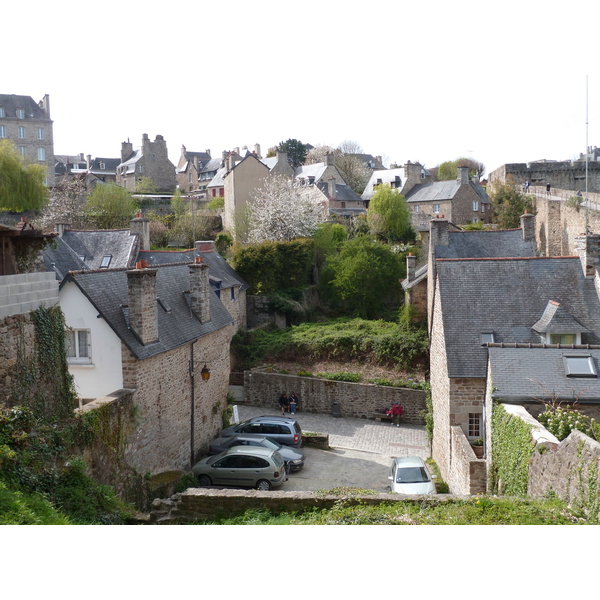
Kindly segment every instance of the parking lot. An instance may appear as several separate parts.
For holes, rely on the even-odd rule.
[[[304,432],[328,433],[331,450],[323,450],[304,446],[306,458],[305,466],[298,472],[290,474],[288,481],[279,489],[291,491],[312,491],[343,487],[370,489],[380,492],[389,491],[388,474],[392,456],[416,455],[426,459],[429,455],[424,426],[407,425],[395,426],[388,423],[380,423],[368,420],[300,412],[294,416]],[[240,404],[236,406],[240,422],[256,416],[279,413],[260,407],[253,407]]]

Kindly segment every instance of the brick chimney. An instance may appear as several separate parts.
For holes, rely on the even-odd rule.
[[[140,250],[149,251],[150,249],[150,223],[149,219],[144,218],[141,212],[137,213],[136,217],[130,221],[130,235],[134,235],[136,234],[139,236],[140,244],[139,246]]]
[[[158,341],[158,315],[156,293],[156,284],[157,268],[147,268],[145,261],[141,261],[136,264],[136,269],[127,271],[129,326],[144,345]]]
[[[207,264],[203,262],[203,257],[196,257],[194,263],[189,265],[189,280],[191,308],[202,324],[210,321],[210,293],[209,268]]]
[[[407,270],[407,282],[411,282],[415,279],[416,267],[416,257],[411,253],[409,253],[406,258]]]
[[[215,244],[216,243],[212,240],[207,240],[209,241],[196,241],[195,244],[195,249],[201,252],[205,253],[214,252]]]
[[[520,222],[522,231],[522,237],[524,241],[528,241],[535,242],[535,219],[534,215],[526,211],[520,218]]]

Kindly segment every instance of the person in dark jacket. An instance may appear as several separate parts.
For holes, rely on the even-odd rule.
[[[289,400],[286,394],[287,393],[282,393],[278,401],[279,405],[280,406],[282,411],[282,415],[285,415],[285,413],[288,409],[289,405]]]
[[[299,403],[299,399],[295,392],[292,392],[289,398],[289,410],[291,414],[295,414],[297,408]]]

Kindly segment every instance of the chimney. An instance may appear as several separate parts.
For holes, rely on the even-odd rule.
[[[328,152],[327,154],[326,152],[326,166],[333,166],[334,164],[334,157],[333,153]]]
[[[460,185],[467,184],[469,181],[468,175],[469,167],[467,166],[458,166],[457,169],[457,181]]]
[[[328,192],[329,198],[330,200],[334,200],[336,196],[336,178],[334,177],[330,177],[328,183]]]
[[[86,157],[86,160],[87,168],[90,169],[92,165],[92,160],[91,155],[88,154]]]
[[[144,218],[141,212],[137,213],[135,218],[130,221],[130,235],[138,234],[140,243],[139,245],[139,249],[145,251],[150,251],[150,223],[149,219]]]
[[[145,261],[136,262],[136,269],[127,271],[129,327],[144,345],[158,341],[158,315],[156,293],[156,283],[157,269],[148,269]]]
[[[211,240],[207,241],[196,241],[195,244],[195,248],[197,251],[205,253],[214,252],[214,250],[215,242]]]
[[[522,231],[522,237],[524,241],[529,242],[535,242],[535,219],[534,215],[526,211],[520,218],[520,222]]]
[[[600,251],[600,234],[581,234],[575,237],[575,241],[574,246],[575,252],[580,258],[584,272],[585,278],[594,277],[599,265]]]
[[[256,155],[257,158],[260,159],[262,158],[261,153],[261,149],[259,144],[257,142],[254,147],[254,151]]]
[[[131,155],[133,151],[133,147],[132,143],[128,140],[127,142],[122,142],[121,155],[121,162],[125,162]]]
[[[416,257],[411,253],[409,253],[406,259],[407,269],[407,281],[410,282],[414,281],[415,277],[416,267]]]
[[[430,248],[434,250],[436,246],[448,246],[449,242],[449,221],[442,216],[442,218],[432,219],[430,222]]]
[[[203,257],[196,257],[194,263],[189,265],[189,280],[191,308],[194,314],[197,316],[201,323],[205,323],[210,321],[210,291],[209,268],[207,264],[203,262]]]
[[[66,223],[56,223],[55,226],[55,232],[57,232],[59,238],[62,238],[65,232],[70,230],[71,229],[71,225]]]
[[[45,112],[48,119],[50,119],[50,105],[49,96],[47,93],[43,98],[38,104],[44,111]]]

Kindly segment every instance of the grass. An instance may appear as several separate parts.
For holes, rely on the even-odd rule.
[[[530,499],[500,498],[484,496],[476,496],[469,499],[436,499],[420,501],[408,500],[404,502],[384,503],[375,506],[347,505],[342,498],[333,509],[312,511],[303,514],[291,513],[272,514],[268,511],[258,509],[211,524],[236,525],[252,524],[259,525],[419,525],[562,525],[588,524],[584,518],[567,507],[562,501],[555,499],[534,500]]]

